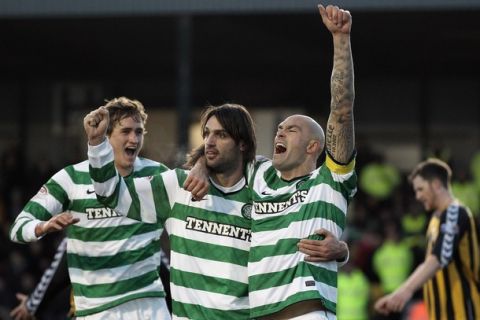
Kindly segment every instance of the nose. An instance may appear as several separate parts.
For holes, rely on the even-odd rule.
[[[416,200],[419,201],[421,198],[421,196],[419,192],[416,192],[415,195]]]
[[[207,134],[206,136],[205,134],[204,141],[205,145],[209,145],[210,146],[215,145],[215,139],[213,134]]]
[[[134,143],[138,143],[140,140],[140,135],[136,134],[135,132],[131,132],[128,137],[130,142]]]
[[[278,129],[276,133],[276,137],[283,137],[285,136],[284,131],[283,129]]]

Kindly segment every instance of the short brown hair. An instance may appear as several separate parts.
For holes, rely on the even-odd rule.
[[[409,176],[409,181],[412,182],[415,177],[419,176],[424,179],[430,182],[437,178],[441,182],[444,187],[448,189],[451,181],[452,171],[448,164],[443,161],[439,159],[433,158],[429,158],[416,166]]]
[[[145,111],[143,104],[139,101],[130,99],[122,96],[123,97],[114,98],[110,100],[107,100],[105,107],[109,112],[110,120],[109,126],[107,130],[107,136],[110,136],[112,132],[114,127],[122,120],[129,117],[133,118],[136,122],[142,122],[145,126],[148,116]],[[143,132],[146,133],[146,131]]]

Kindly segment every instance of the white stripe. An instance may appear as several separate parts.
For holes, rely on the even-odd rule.
[[[304,261],[305,254],[298,251],[292,254],[273,256],[264,258],[258,262],[249,262],[248,267],[248,276],[254,276],[260,274],[283,271],[293,267],[296,267],[300,261]],[[327,262],[307,262],[307,263],[318,266],[331,271],[337,272],[337,263],[334,261]]]
[[[249,308],[249,301],[248,297],[243,297],[239,298],[223,294],[207,292],[206,291],[188,288],[171,283],[172,299],[181,303],[200,305],[207,308],[213,308],[225,311],[247,309]]]
[[[175,203],[183,204],[189,207],[197,208],[211,211],[213,210],[218,213],[222,213],[243,218],[242,212],[242,208],[246,203],[223,198],[225,197],[210,195],[205,195],[204,200],[196,201],[192,201],[192,196],[190,192],[183,189],[183,187],[179,186],[175,170],[172,170],[162,173],[163,180],[169,199],[171,209]]]
[[[38,192],[35,196],[30,199],[30,201],[36,203],[42,207],[50,213],[57,214],[62,212],[63,208],[62,203],[61,203],[53,196],[50,193],[46,194]],[[64,188],[64,186],[61,187]]]
[[[94,191],[95,189],[96,194],[104,197],[108,197],[115,193],[115,189],[118,183],[122,183],[123,185],[123,181],[118,181],[122,179],[120,179],[117,172],[117,174],[104,182],[101,182],[93,181]],[[124,188],[126,187],[122,185]]]
[[[264,245],[274,245],[283,239],[302,239],[314,234],[316,230],[323,228],[331,232],[339,239],[343,233],[340,227],[330,220],[322,218],[315,218],[301,221],[295,221],[286,227],[281,229],[256,232],[252,238],[252,247]]]
[[[107,138],[102,143],[96,146],[88,145],[88,156],[90,165],[94,168],[102,168],[106,164],[114,161],[114,157],[113,148]]]
[[[138,178],[134,179],[134,185],[138,195],[141,210],[140,213],[142,221],[155,222],[157,221],[157,215],[155,206],[153,193],[151,183],[151,177],[144,177],[142,178]]]
[[[171,267],[179,270],[193,273],[205,276],[209,276],[218,278],[227,279],[247,284],[248,282],[248,274],[247,267],[245,267],[225,262],[215,261],[200,258],[178,253],[172,250],[171,253]]]
[[[335,182],[339,182],[342,183],[346,181],[351,178],[354,173],[354,171],[352,171],[346,174],[342,174],[331,172],[332,177]]]
[[[335,302],[337,301],[337,289],[320,282],[315,282],[316,287],[308,287],[304,284],[308,281],[314,281],[313,277],[300,277],[294,279],[291,283],[275,287],[268,288],[251,292],[249,293],[251,302],[250,307],[253,308],[269,304],[281,302],[290,296],[291,296],[300,292],[305,292],[314,290],[318,290],[327,300]]]
[[[69,274],[72,283],[76,283],[84,285],[111,284],[123,280],[131,279],[156,270],[160,263],[160,252],[158,252],[146,259],[133,264],[112,268],[100,269],[91,271],[89,270],[84,270],[76,268],[69,268]]]
[[[144,248],[154,241],[160,239],[161,229],[149,232],[132,236],[129,238],[119,240],[103,241],[84,241],[70,238],[68,241],[68,246],[69,252],[83,256],[91,257],[112,256],[118,253],[123,252]],[[112,219],[104,219],[108,221]]]
[[[77,311],[82,311],[100,306],[109,303],[127,296],[133,295],[137,293],[157,291],[162,291],[163,289],[160,278],[155,281],[155,282],[148,286],[134,291],[131,291],[125,294],[113,296],[98,298],[79,296],[75,295],[74,298]]]
[[[80,220],[75,226],[87,228],[107,228],[120,226],[131,225],[142,223],[137,220],[131,219],[124,216],[125,215],[116,211],[119,216],[118,217],[114,217],[95,219],[89,219],[88,213],[74,211],[70,211],[74,218],[79,218]],[[103,210],[106,208],[91,208],[97,210]]]
[[[35,220],[36,224],[40,223],[41,221],[37,219],[32,215],[31,214],[24,211],[22,211],[17,217],[10,231],[10,239],[15,242],[19,242],[19,240],[17,237],[17,233],[19,229],[26,221],[30,221],[29,223],[32,223],[30,222]],[[22,229],[22,236],[25,240],[25,224],[24,229],[23,231]]]
[[[249,251],[250,249],[250,242],[248,241],[226,236],[218,235],[189,229],[188,230],[186,226],[187,222],[179,219],[173,218],[168,218],[166,222],[165,227],[168,233],[180,237],[187,239],[210,244],[216,245],[220,245],[242,250]],[[208,217],[206,214],[205,218],[207,221]]]
[[[128,210],[129,210],[132,203],[132,198],[128,189],[123,179],[123,178],[119,180],[120,186],[118,194],[118,199],[117,206],[113,209],[116,211],[120,213],[121,215],[126,216],[128,215]],[[108,182],[109,183],[113,183],[111,178]],[[113,186],[113,190],[115,190],[115,186]],[[95,187],[96,192],[97,191],[97,187]],[[156,222],[156,220],[152,222],[152,223]],[[114,184],[118,183],[118,179],[116,183]],[[155,218],[156,219],[156,215]]]

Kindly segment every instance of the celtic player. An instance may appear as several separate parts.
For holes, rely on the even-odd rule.
[[[115,211],[105,207],[97,201],[89,173],[89,162],[85,161],[64,168],[54,175],[26,205],[11,227],[10,236],[13,241],[24,243],[38,240],[46,234],[67,228],[67,259],[77,319],[98,319],[102,318],[129,319],[150,317],[156,319],[171,319],[164,298],[165,294],[157,269],[160,264],[160,235],[162,231],[162,225],[145,224],[128,218]],[[129,179],[154,175],[167,170],[166,166],[154,161],[137,157],[142,147],[147,117],[143,106],[140,102],[122,97],[108,102],[104,108],[105,112],[110,114],[111,123],[107,123],[108,129],[106,133],[114,151],[112,163],[121,175]]]
[[[331,108],[327,126],[326,139],[320,125],[311,118],[301,115],[290,116],[279,124],[274,143],[273,161],[265,161],[253,172],[250,184],[253,190],[254,209],[252,216],[252,240],[248,270],[250,291],[251,317],[263,319],[335,319],[337,295],[337,263],[333,261],[314,262],[306,261],[304,255],[297,251],[295,245],[300,239],[317,237],[315,230],[324,228],[339,238],[342,234],[346,221],[347,206],[356,189],[356,176],[354,172],[354,144],[353,103],[354,99],[353,66],[350,44],[351,17],[349,12],[333,6],[324,7],[320,5],[319,9],[324,24],[333,36],[334,50],[334,60],[331,81]],[[323,149],[326,141],[326,163],[316,170],[316,162]]]
[[[253,160],[256,147],[253,125],[249,114],[242,106],[229,104],[210,108],[203,115],[201,125],[205,143],[205,161],[211,171],[210,178],[211,186],[207,195],[199,199],[194,199],[191,194],[181,188],[187,177],[188,171],[177,169],[146,178],[136,179],[123,179],[116,171],[113,161],[113,151],[104,136],[109,114],[99,108],[84,120],[89,143],[89,156],[95,189],[101,201],[118,212],[127,214],[132,218],[149,222],[164,222],[170,239],[171,255],[171,266],[170,271],[173,319],[249,319],[249,309],[247,266],[250,243],[250,196],[245,177],[245,165]]]

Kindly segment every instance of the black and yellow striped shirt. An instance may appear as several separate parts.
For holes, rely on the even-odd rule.
[[[480,319],[480,256],[477,231],[474,218],[466,207],[456,205],[452,205],[439,216],[435,215],[431,218],[427,232],[427,255],[432,254],[436,256],[443,267],[423,286],[424,297],[430,319],[434,320],[445,319]]]

